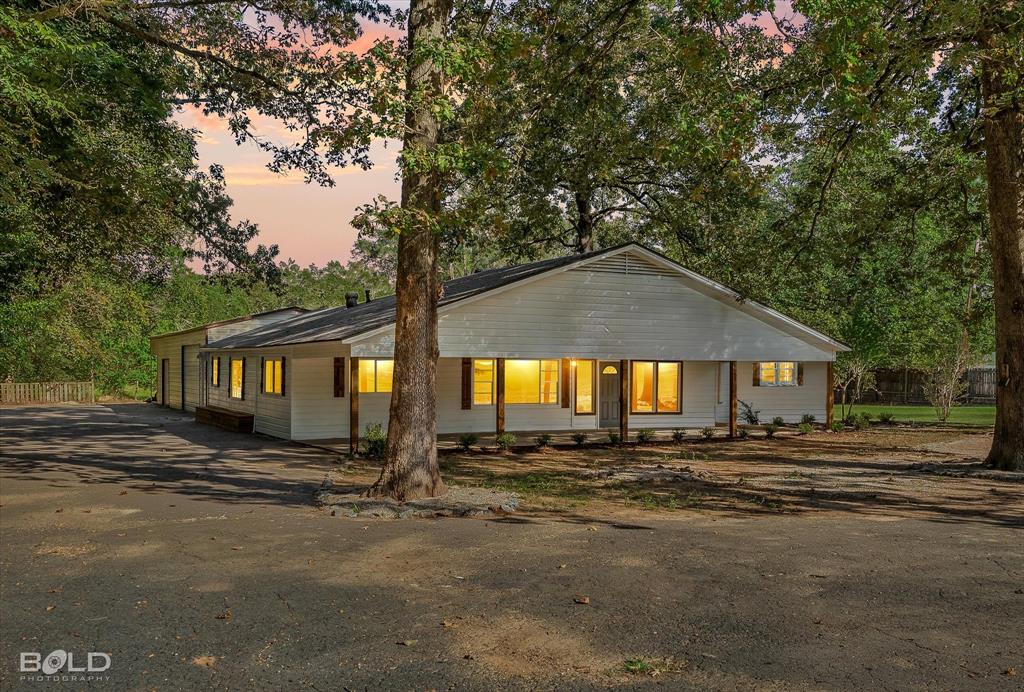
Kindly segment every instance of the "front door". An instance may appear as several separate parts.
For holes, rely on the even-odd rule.
[[[600,369],[599,410],[599,427],[615,427],[619,426],[620,402],[620,364],[616,362],[601,362],[599,365]]]

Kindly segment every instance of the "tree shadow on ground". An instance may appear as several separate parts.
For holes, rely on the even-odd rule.
[[[4,411],[3,445],[0,451],[0,474],[9,478],[41,480],[56,488],[72,488],[78,483],[109,483],[140,491],[169,491],[203,499],[240,503],[288,505],[308,505],[336,456],[261,436],[245,435],[199,426],[182,414],[143,405],[125,405],[113,415],[103,406],[91,412],[80,409],[9,409]]]

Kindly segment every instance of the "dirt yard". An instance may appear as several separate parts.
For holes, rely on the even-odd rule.
[[[699,514],[714,516],[756,516],[760,514],[856,513],[864,516],[939,519],[973,517],[1010,525],[1024,524],[1024,477],[987,471],[981,464],[992,440],[989,432],[970,430],[886,427],[863,432],[798,434],[790,432],[776,439],[690,441],[637,447],[564,447],[519,453],[473,452],[447,455],[441,458],[442,473],[448,483],[496,488],[519,494],[522,512],[537,516],[666,517]],[[379,470],[366,461],[347,462],[330,475],[335,483],[356,485],[372,483]]]
[[[327,474],[340,484],[369,482],[376,469],[307,447],[199,427],[182,415],[139,404],[59,409],[0,409],[0,600],[0,687],[33,689],[44,683],[22,680],[19,652],[108,652],[112,661],[103,689],[289,688],[338,689],[566,689],[659,687],[666,689],[1020,689],[1024,666],[1019,630],[1024,617],[1024,482],[979,469],[989,436],[957,430],[898,430],[641,448],[561,449],[504,456],[476,452],[442,459],[449,482],[513,490],[523,498],[520,513],[491,518],[392,521],[334,518],[311,501]]]

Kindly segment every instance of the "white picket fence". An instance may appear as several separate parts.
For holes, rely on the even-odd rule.
[[[45,404],[70,402],[85,403],[95,403],[95,391],[93,382],[84,381],[82,382],[33,382],[27,383],[5,382],[0,383],[0,403],[7,404],[19,404],[40,403]]]

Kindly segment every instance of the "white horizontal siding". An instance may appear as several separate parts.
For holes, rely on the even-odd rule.
[[[209,353],[209,359],[220,357],[220,387],[207,386],[207,405],[242,412],[254,414],[254,430],[274,437],[291,438],[291,386],[293,365],[287,351],[266,349],[261,351],[255,350],[214,351]],[[286,358],[284,389],[284,396],[262,393],[261,388],[262,359],[266,358]],[[245,358],[244,399],[230,398],[230,360]]]
[[[780,359],[831,361],[833,355],[743,312],[736,304],[709,297],[689,286],[685,277],[654,270],[636,271],[636,260],[631,274],[586,266],[561,272],[490,295],[452,306],[439,317],[439,343],[441,356],[489,356],[515,358],[572,357],[613,359],[733,360]],[[354,355],[391,355],[393,348],[393,328],[352,343]]]
[[[804,362],[804,382],[803,386],[771,387],[753,386],[753,362],[738,362],[737,367],[737,398],[751,404],[755,410],[760,410],[760,419],[762,423],[770,422],[775,416],[780,416],[788,423],[799,423],[804,413],[814,414],[818,423],[825,423],[828,389],[826,385],[827,375],[827,363]]]
[[[344,398],[334,398],[334,370],[333,357],[303,358],[295,357],[289,363],[292,428],[292,438],[299,440],[347,438],[349,430],[349,405],[347,378]],[[348,375],[348,363],[346,359],[346,379]]]
[[[183,366],[182,370],[184,379],[185,403],[185,410],[194,412],[196,407],[200,402],[200,392],[202,365],[199,359],[199,345],[185,346],[183,354]]]

